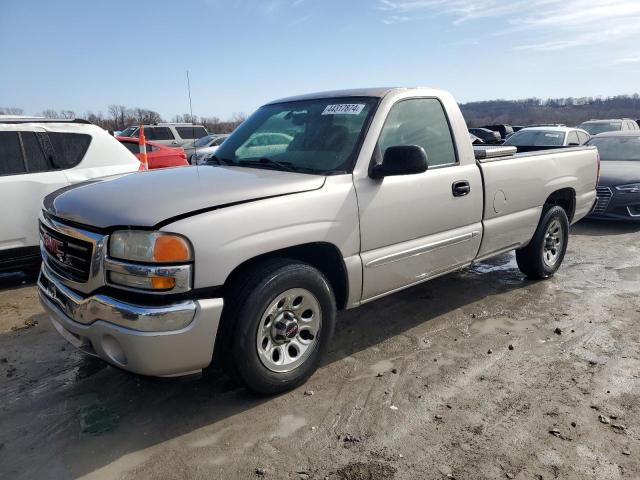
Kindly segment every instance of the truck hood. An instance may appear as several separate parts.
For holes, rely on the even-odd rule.
[[[78,184],[53,193],[44,198],[43,208],[49,213],[61,219],[98,228],[106,228],[119,226],[150,227],[168,223],[175,217],[182,217],[237,204],[272,197],[292,194],[321,188],[326,180],[324,176],[252,168],[220,166],[201,166],[162,169],[130,174],[112,179],[105,179]]]
[[[640,182],[640,161],[601,161],[601,171],[599,185],[604,186],[614,186],[624,184]]]

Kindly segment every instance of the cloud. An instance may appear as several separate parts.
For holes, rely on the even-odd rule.
[[[255,4],[259,11],[266,15],[279,14],[282,10],[301,6],[306,0],[261,0]]]
[[[618,65],[623,64],[633,64],[640,63],[640,54],[639,56],[631,57],[627,57],[619,58],[614,60],[613,63]]]
[[[303,16],[302,16],[295,19],[290,22],[289,21],[289,26],[294,26],[299,25],[306,22],[312,18],[312,14],[308,14]]]
[[[391,15],[383,19],[383,23],[387,24],[391,24],[402,23],[414,20],[416,19],[409,16]]]
[[[446,17],[454,25],[461,26],[483,20],[488,36],[508,36],[515,39],[511,43],[516,50],[557,50],[604,43],[611,43],[636,40],[640,34],[640,0],[591,0],[587,3],[583,0],[514,0],[510,1],[498,0],[378,0],[378,9],[383,12],[383,23],[399,23],[394,19],[401,18],[405,21],[414,21],[432,17]]]

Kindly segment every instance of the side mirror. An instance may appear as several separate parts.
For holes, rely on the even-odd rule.
[[[380,179],[387,176],[391,176],[417,174],[425,172],[428,168],[427,155],[425,151],[421,146],[413,145],[403,145],[399,146],[393,146],[386,149],[382,163],[373,165],[370,169],[369,176],[374,179]]]

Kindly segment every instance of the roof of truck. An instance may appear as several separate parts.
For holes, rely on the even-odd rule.
[[[266,104],[286,103],[287,102],[307,100],[340,97],[375,97],[382,98],[391,91],[398,90],[409,90],[414,88],[398,87],[379,87],[375,88],[351,89],[343,90],[339,90],[320,92],[307,94],[279,99]]]

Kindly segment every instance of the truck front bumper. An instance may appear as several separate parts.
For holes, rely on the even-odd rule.
[[[222,314],[223,302],[222,298],[189,300],[165,306],[142,306],[125,303],[105,295],[83,297],[63,285],[43,265],[38,282],[39,298],[55,329],[70,343],[81,351],[100,358],[118,367],[138,374],[156,376],[178,376],[197,372],[210,364],[219,323]]]

